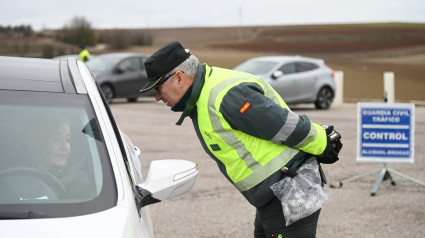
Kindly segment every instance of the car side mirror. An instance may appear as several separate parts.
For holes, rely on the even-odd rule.
[[[272,78],[272,79],[276,79],[282,76],[283,74],[283,72],[281,71],[275,71],[274,73],[273,71]]]
[[[194,185],[199,172],[198,165],[190,161],[182,160],[169,159],[167,160],[158,160],[152,161],[149,170],[146,180],[141,184],[135,185],[136,203],[139,209],[145,206],[175,197],[190,191]]]

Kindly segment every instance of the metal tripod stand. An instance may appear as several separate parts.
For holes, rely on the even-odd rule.
[[[343,180],[339,182],[339,187],[338,187],[334,185],[330,185],[331,188],[341,188],[343,185],[345,183],[356,180],[369,175],[377,172],[380,171],[379,176],[372,190],[371,195],[371,196],[375,196],[378,189],[382,181],[389,180],[394,187],[396,184],[391,175],[390,172],[396,174],[401,177],[405,178],[420,185],[425,186],[425,182],[423,182],[417,179],[411,177],[393,169],[389,168],[387,168],[386,164],[384,164],[384,168],[367,172],[359,175],[354,176],[350,178]]]

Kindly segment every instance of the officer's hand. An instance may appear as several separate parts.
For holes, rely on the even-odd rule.
[[[317,158],[320,163],[329,164],[335,163],[335,162],[339,160],[339,159],[338,155],[343,145],[341,142],[341,134],[335,130],[333,126],[322,126],[325,128],[327,136],[327,145],[322,155],[318,156]]]

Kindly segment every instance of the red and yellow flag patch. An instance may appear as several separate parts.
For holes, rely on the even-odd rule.
[[[238,110],[243,114],[251,107],[251,104],[249,102],[245,102],[243,106]]]

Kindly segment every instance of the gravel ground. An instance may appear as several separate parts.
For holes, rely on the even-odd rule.
[[[136,104],[118,100],[111,104],[112,111],[120,127],[142,151],[142,162],[146,173],[151,160],[176,158],[193,161],[201,167],[196,185],[189,193],[161,203],[150,206],[156,238],[174,237],[179,238],[199,237],[212,238],[226,238],[253,237],[253,222],[255,210],[221,174],[213,160],[209,158],[203,150],[196,136],[190,119],[186,119],[182,126],[175,126],[180,114],[174,113],[162,103],[155,102],[154,98],[140,98]],[[376,196],[371,196],[371,191],[384,164],[380,163],[356,162],[357,132],[357,104],[344,104],[326,111],[319,111],[308,105],[301,105],[292,107],[296,113],[308,115],[313,121],[322,124],[332,124],[342,133],[344,146],[338,163],[331,165],[325,165],[324,169],[328,179],[327,187],[332,193],[330,201],[322,210],[318,226],[317,237],[416,237],[425,237],[425,187],[392,173],[392,176],[396,183],[395,187],[388,181],[382,181]],[[413,164],[387,164],[387,167],[398,171],[421,181],[425,181],[425,107],[416,107],[415,142],[415,160]],[[340,188],[329,188],[330,184],[338,185],[340,181],[375,170],[376,172],[346,183]]]

